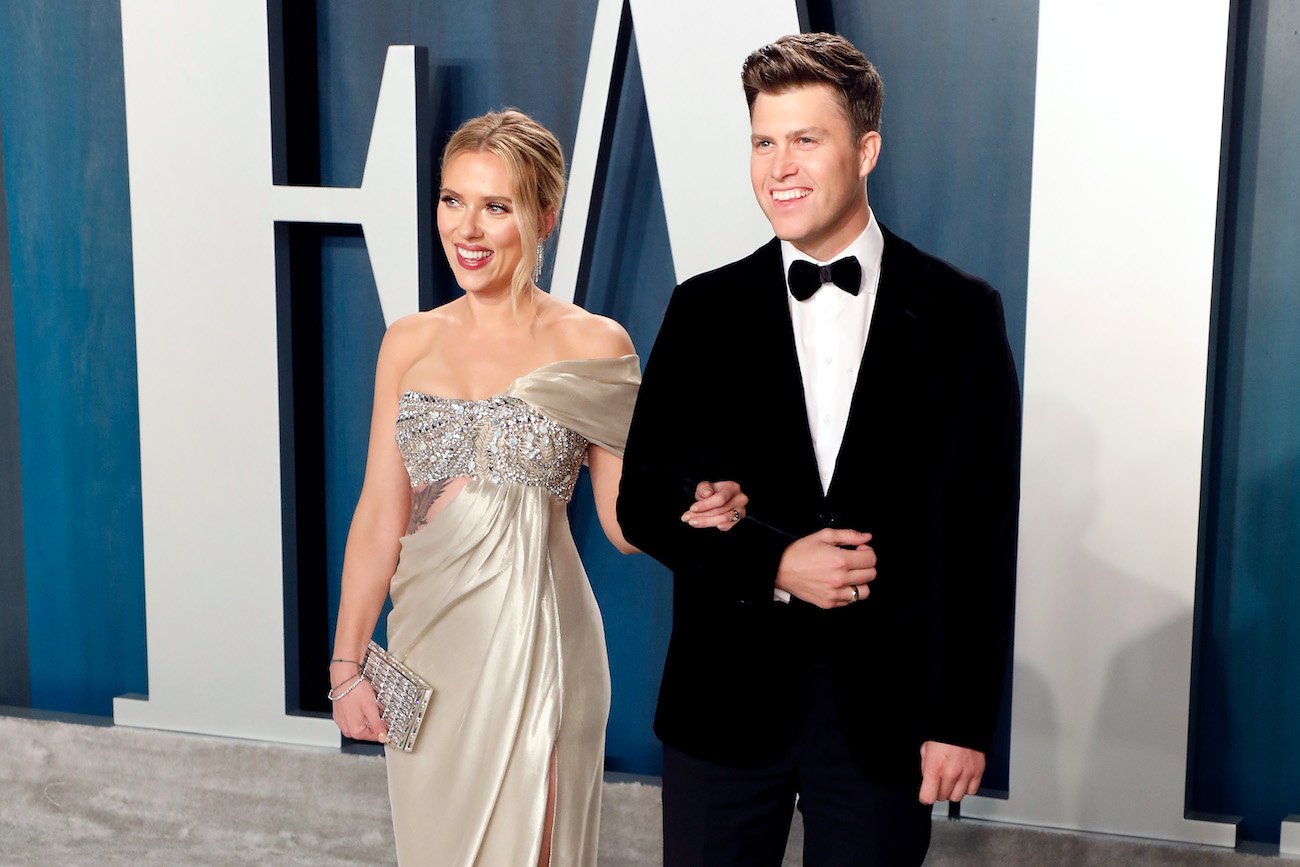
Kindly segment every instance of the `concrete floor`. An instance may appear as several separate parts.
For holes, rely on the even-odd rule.
[[[0,865],[297,865],[387,865],[395,862],[382,758],[335,751],[102,726],[0,716]],[[1237,867],[1300,865],[1300,860],[1096,835],[1070,834],[982,822],[938,820],[927,865],[1054,865],[1219,865]],[[659,790],[641,782],[606,783],[600,852],[601,867],[636,867],[661,863]],[[801,833],[796,821],[786,864],[797,865]]]

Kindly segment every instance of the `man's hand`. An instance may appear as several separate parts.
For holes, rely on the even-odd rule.
[[[717,482],[699,482],[695,492],[696,501],[680,519],[695,528],[705,528],[714,527],[723,532],[730,530],[735,524],[745,516],[748,498],[735,481],[721,481]]]
[[[786,548],[778,568],[775,586],[804,601],[824,609],[840,607],[866,598],[869,592],[868,583],[876,578],[876,554],[868,544],[872,535],[852,530],[827,528],[795,541]]]
[[[920,753],[923,778],[919,794],[919,802],[929,805],[941,800],[960,802],[965,795],[974,795],[978,790],[985,766],[985,754],[979,751],[934,741],[927,741],[921,745]]]

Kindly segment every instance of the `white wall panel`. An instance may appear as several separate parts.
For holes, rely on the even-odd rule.
[[[591,199],[598,184],[597,172],[600,162],[600,146],[604,131],[618,45],[619,27],[624,0],[598,0],[591,44],[565,200],[556,245],[556,257],[549,290],[555,296],[567,301],[574,300],[591,210],[596,203]]]
[[[1235,843],[1234,826],[1184,819],[1190,669],[1208,343],[1228,14],[1228,0],[1196,3],[1042,0],[1040,7],[1025,369],[1024,436],[1010,799],[964,802],[963,814],[1034,824],[1226,845]]]
[[[630,0],[650,123],[675,270],[679,281],[746,256],[773,235],[753,193],[749,178],[750,123],[740,79],[742,62],[754,49],[800,29],[794,0],[731,0],[703,3],[686,0]]]
[[[280,464],[280,416],[274,228],[275,219],[328,220],[363,223],[387,319],[415,310],[418,303],[413,53],[397,54],[407,73],[385,76],[364,184],[360,190],[326,191],[272,186],[267,9],[263,0],[173,3],[168,0],[125,0],[121,3],[135,286],[149,686],[148,699],[117,698],[114,719],[121,724],[317,744],[339,743],[333,721],[286,715]]]
[[[1300,855],[1300,815],[1291,815],[1281,824],[1280,851],[1283,854]]]

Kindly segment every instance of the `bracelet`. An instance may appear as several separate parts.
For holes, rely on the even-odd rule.
[[[333,691],[337,690],[348,684],[356,677],[364,677],[364,673],[358,673],[358,674],[347,677],[336,685],[331,685],[330,690]]]
[[[359,685],[364,679],[361,674],[357,674],[351,684],[339,694],[335,695],[335,688],[331,687],[327,694],[327,698],[332,702],[336,702],[344,697]]]
[[[332,665],[336,663],[348,663],[356,665],[360,668],[360,663],[355,660],[346,659],[340,658],[332,658],[329,664]]]

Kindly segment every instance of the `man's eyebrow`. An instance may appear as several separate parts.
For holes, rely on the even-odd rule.
[[[786,141],[810,135],[821,137],[827,136],[828,132],[826,129],[814,126],[808,126],[790,132],[785,135]],[[776,136],[763,133],[754,133],[751,136],[751,142],[774,140]]]
[[[827,130],[823,128],[814,126],[809,126],[791,132],[786,136],[787,140],[803,137],[808,135],[823,136],[827,135]]]

